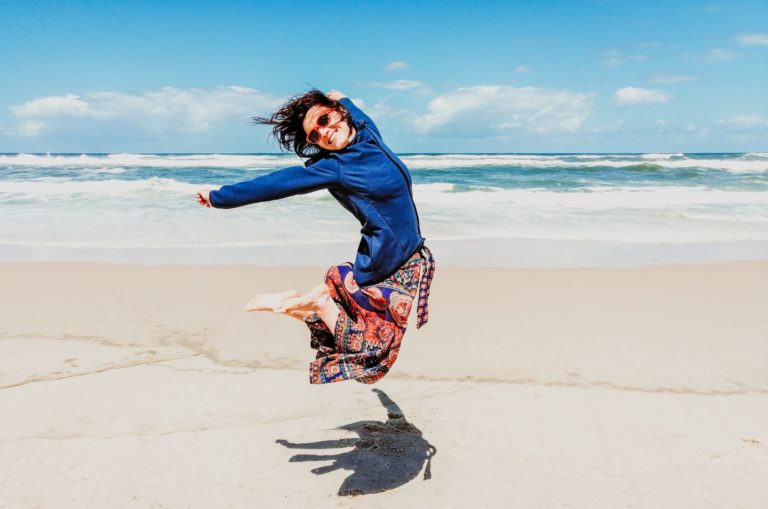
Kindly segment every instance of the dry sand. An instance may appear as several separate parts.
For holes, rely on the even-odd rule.
[[[4,292],[0,302],[0,507],[17,508],[469,507],[650,507],[768,508],[768,262],[611,269],[439,269],[432,289],[430,323],[418,332],[412,324],[391,374],[372,387],[349,381],[328,386],[309,386],[307,364],[312,358],[305,326],[286,317],[241,311],[249,296],[257,291],[308,290],[322,278],[323,268],[161,267],[64,263],[0,264]],[[429,455],[431,479],[424,479]]]

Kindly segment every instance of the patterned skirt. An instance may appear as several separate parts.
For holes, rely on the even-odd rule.
[[[325,281],[339,310],[335,331],[331,332],[324,322],[314,313],[305,320],[311,334],[310,344],[317,352],[316,360],[310,363],[310,384],[328,383],[351,379],[364,383],[375,383],[387,373],[397,358],[413,302],[419,292],[417,329],[428,321],[428,295],[436,264],[428,247],[424,246],[387,279],[373,285],[360,287],[354,279],[351,262],[332,267],[326,272]]]

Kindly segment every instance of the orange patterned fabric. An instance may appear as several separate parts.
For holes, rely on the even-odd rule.
[[[325,279],[332,298],[340,310],[334,333],[330,331],[324,322],[315,314],[305,320],[311,334],[311,347],[317,350],[316,360],[310,363],[310,383],[319,384],[352,379],[364,383],[375,383],[387,373],[397,358],[411,309],[420,289],[419,314],[419,326],[424,322],[427,315],[426,299],[434,270],[434,262],[429,250],[425,247],[418,251],[390,277],[374,285],[360,287],[355,280],[350,263],[332,267],[327,271]]]

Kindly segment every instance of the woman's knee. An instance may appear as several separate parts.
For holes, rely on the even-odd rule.
[[[326,283],[322,283],[313,288],[310,293],[314,302],[320,304],[327,302],[331,297],[331,293],[329,288]]]
[[[338,278],[338,267],[334,266],[329,268],[326,272],[324,277],[324,281],[327,283],[333,280],[334,276]]]

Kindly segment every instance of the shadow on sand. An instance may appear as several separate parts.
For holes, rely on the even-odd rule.
[[[339,469],[351,470],[352,474],[345,479],[337,493],[343,496],[368,494],[386,491],[403,485],[417,477],[425,463],[424,479],[431,479],[431,458],[436,454],[436,448],[423,438],[420,430],[407,421],[400,408],[381,390],[373,389],[380,401],[387,411],[387,421],[361,421],[341,426],[336,428],[356,432],[359,438],[351,438],[304,443],[292,443],[285,440],[276,441],[288,448],[316,450],[355,447],[351,450],[343,453],[323,455],[315,454],[298,454],[290,458],[290,462],[320,461],[333,461],[333,463],[312,469],[312,473],[319,475]]]

